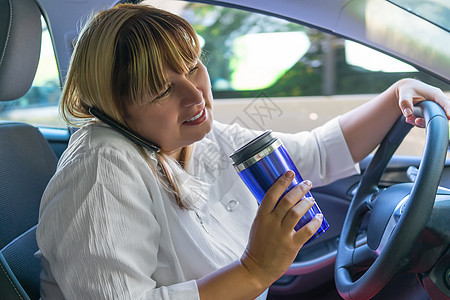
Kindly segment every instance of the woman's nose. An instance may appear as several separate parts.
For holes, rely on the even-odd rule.
[[[183,83],[182,87],[179,91],[181,95],[181,104],[183,107],[187,107],[199,104],[203,102],[203,92],[197,86],[195,82],[192,82],[186,79]]]

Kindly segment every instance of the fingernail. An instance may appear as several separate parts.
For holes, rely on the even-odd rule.
[[[312,184],[312,182],[308,180],[304,180],[302,183],[307,186],[311,186]]]
[[[418,119],[418,121],[416,123],[417,126],[423,128],[427,127],[426,126],[425,120],[423,119]]]
[[[315,202],[315,199],[312,197],[308,197],[306,198],[305,198],[308,202],[313,203]]]
[[[293,171],[289,171],[284,174],[284,175],[286,179],[290,179],[294,178],[295,175]]]
[[[404,114],[407,116],[411,115],[413,113],[411,109],[409,108],[405,108],[404,110]]]
[[[323,218],[323,214],[319,213],[315,215],[316,218],[320,220],[324,219]]]

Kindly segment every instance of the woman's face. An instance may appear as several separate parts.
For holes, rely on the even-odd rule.
[[[162,151],[177,158],[178,154],[182,147],[189,145],[204,138],[207,133],[211,130],[213,121],[212,110],[212,97],[211,86],[209,76],[205,66],[199,61],[184,74],[179,74],[167,67],[165,71],[168,79],[168,85],[160,95],[150,95],[148,103],[143,105],[135,104],[128,105],[127,110],[127,125],[133,130],[150,141],[160,146]]]

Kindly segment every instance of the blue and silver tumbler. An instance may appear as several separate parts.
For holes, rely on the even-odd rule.
[[[266,192],[279,177],[289,170],[292,170],[296,176],[283,195],[285,194],[303,180],[300,174],[280,140],[272,136],[271,131],[267,131],[234,152],[230,156],[233,161],[233,165],[244,182],[256,198],[260,204]],[[321,212],[316,202],[313,207],[303,216],[295,227],[295,230],[298,230],[312,219],[314,215]],[[325,218],[324,218],[321,226],[308,242],[318,237],[330,227]],[[309,191],[304,197],[313,197]]]

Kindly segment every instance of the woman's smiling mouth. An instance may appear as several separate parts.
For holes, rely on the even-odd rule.
[[[190,119],[184,122],[183,123],[183,124],[190,125],[197,125],[203,123],[206,119],[207,118],[205,109],[204,107],[201,111]]]

